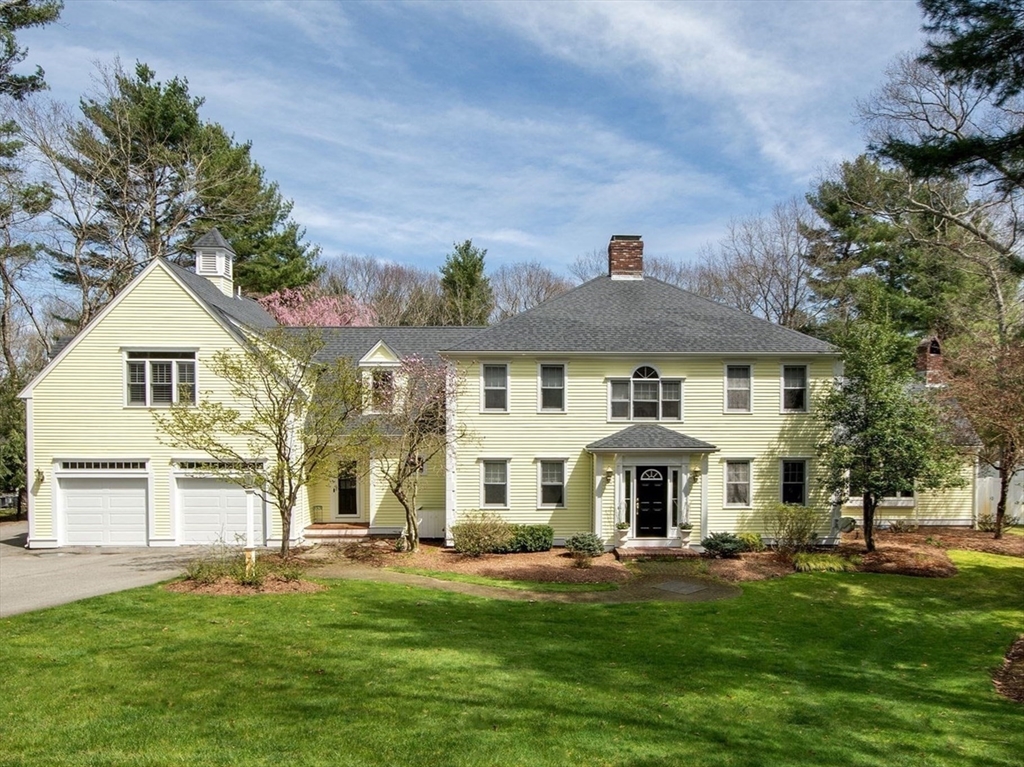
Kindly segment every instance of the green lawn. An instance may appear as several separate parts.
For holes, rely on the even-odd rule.
[[[565,583],[499,579],[470,574],[431,570],[418,568],[392,567],[393,571],[429,577],[436,579],[515,590],[554,593],[605,591],[610,591],[619,589],[618,584],[610,583]]]
[[[863,574],[810,574],[747,585],[741,598],[721,602],[575,605],[488,600],[387,584],[339,582],[317,595],[217,598],[170,594],[154,586],[0,621],[0,764],[145,765],[627,765],[642,767],[705,765],[879,765],[1020,767],[1024,748],[1024,709],[995,695],[988,675],[1014,637],[1024,630],[1024,560],[954,551],[961,574],[953,580],[934,580]]]

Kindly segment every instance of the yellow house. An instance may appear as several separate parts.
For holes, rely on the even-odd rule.
[[[777,501],[813,504],[831,512],[831,536],[846,509],[832,507],[815,481],[815,446],[820,437],[811,407],[816,394],[841,372],[835,347],[643,276],[643,244],[638,236],[615,236],[609,246],[609,274],[490,328],[327,328],[322,355],[348,358],[364,370],[370,386],[389,386],[401,359],[411,355],[446,359],[458,369],[461,386],[450,394],[449,423],[468,434],[439,459],[423,465],[418,502],[422,536],[448,538],[453,524],[468,513],[491,512],[514,522],[551,524],[557,543],[578,531],[595,531],[610,545],[620,524],[634,546],[679,545],[681,525],[691,525],[694,542],[715,531],[758,531],[760,512]],[[248,334],[274,326],[270,314],[232,289],[232,249],[215,229],[198,241],[195,272],[156,259],[42,370],[22,393],[28,411],[29,545],[35,548],[81,545],[171,546],[237,540],[246,530],[246,496],[241,487],[204,474],[210,456],[178,452],[161,441],[152,413],[202,397],[231,402],[230,391],[208,366],[217,350],[239,348]],[[404,527],[404,513],[367,458],[356,465],[340,464],[337,477],[307,489],[291,522],[294,540],[361,534],[395,535]],[[926,501],[934,520],[972,520],[971,492]],[[279,543],[281,528],[276,511],[263,502],[257,510],[257,543]]]

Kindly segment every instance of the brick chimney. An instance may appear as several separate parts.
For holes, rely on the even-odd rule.
[[[941,347],[939,340],[935,335],[922,340],[917,347],[915,367],[927,386],[939,386],[945,383]]]
[[[608,246],[609,276],[613,279],[643,279],[643,243],[640,235],[613,235]]]

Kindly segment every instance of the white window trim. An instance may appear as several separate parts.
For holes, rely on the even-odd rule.
[[[195,399],[193,405],[199,405],[200,386],[199,357],[197,348],[179,347],[168,348],[158,347],[121,347],[122,363],[122,406],[127,409],[135,410],[156,409],[167,409],[178,403],[178,363],[189,361],[193,362]],[[152,383],[150,364],[154,362],[172,362],[172,402],[155,404],[151,403]],[[141,362],[146,364],[146,379],[145,384],[146,404],[130,403],[129,398],[129,377],[128,366],[129,362]],[[166,359],[154,358],[128,359],[131,352],[158,354],[162,353],[173,354],[193,354],[195,358],[170,358]]]
[[[723,414],[754,414],[754,374],[755,366],[753,362],[745,361],[728,361],[723,364]],[[729,367],[747,367],[749,370],[749,409],[730,409],[728,406],[729,381],[728,372]]]
[[[367,407],[364,413],[371,414],[379,414],[385,411],[376,409],[374,401],[374,392],[373,387],[375,374],[379,372],[391,372],[392,376],[392,403],[394,404],[399,394],[399,383],[396,369],[399,365],[387,363],[383,364],[367,365],[362,368],[363,382],[368,395]]]
[[[685,392],[686,376],[663,376],[656,366],[645,363],[641,365],[637,365],[628,376],[609,376],[605,378],[606,388],[606,420],[610,423],[683,423],[685,419],[685,406],[686,396]],[[634,418],[633,413],[634,398],[633,393],[634,380],[631,376],[636,369],[644,366],[653,368],[658,374],[658,398],[659,418]],[[661,415],[664,401],[662,386],[665,381],[679,384],[679,418],[666,418]],[[613,382],[625,382],[629,385],[628,416],[624,418],[612,416],[612,386]]]
[[[510,494],[511,486],[511,473],[510,468],[511,462],[511,458],[503,456],[481,456],[477,458],[479,465],[479,509],[509,509]],[[506,488],[505,499],[505,504],[501,505],[497,504],[489,504],[485,503],[485,463],[491,463],[504,462],[506,465],[506,479],[505,484]]]
[[[811,461],[810,457],[804,456],[786,456],[779,459],[779,491],[778,496],[780,502],[783,502],[784,492],[784,473],[783,471],[785,462],[803,462],[804,466],[804,479],[803,483],[804,489],[804,502],[802,506],[810,506],[810,500],[809,496],[810,488],[810,469]]]
[[[536,468],[536,487],[537,509],[559,509],[566,508],[567,492],[567,468],[568,458],[561,456],[554,457],[548,456],[539,456],[534,459]],[[562,496],[563,500],[561,504],[545,504],[542,500],[542,463],[562,463]]]
[[[780,380],[780,398],[779,402],[780,414],[805,414],[810,412],[810,364],[801,362],[784,362],[780,364],[779,382]],[[804,389],[805,395],[804,400],[805,406],[801,409],[787,409],[785,406],[785,394],[786,390],[785,381],[785,369],[788,367],[803,367],[805,384]]]
[[[563,361],[549,360],[539,361],[537,365],[537,412],[548,414],[564,414],[568,412],[568,363]],[[561,409],[547,408],[543,407],[543,392],[542,367],[553,367],[559,366],[563,368],[562,389],[563,401]]]
[[[753,504],[754,488],[754,459],[747,457],[730,457],[723,458],[721,463],[723,471],[722,480],[722,504],[723,508],[752,508]],[[748,463],[748,502],[744,504],[729,503],[727,500],[728,496],[728,463]]]
[[[480,385],[480,412],[490,414],[507,413],[511,412],[511,365],[509,361],[505,360],[487,360],[480,363],[479,377]],[[505,379],[506,405],[504,409],[486,408],[486,391],[485,366],[505,366]]]

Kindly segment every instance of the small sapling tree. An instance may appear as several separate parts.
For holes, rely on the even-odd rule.
[[[200,452],[211,458],[204,470],[234,484],[255,486],[262,498],[279,510],[282,528],[281,555],[288,556],[293,513],[301,489],[337,471],[340,439],[349,426],[350,418],[360,412],[362,389],[359,373],[346,358],[324,363],[317,357],[324,344],[318,331],[290,332],[279,328],[248,339],[248,343],[237,350],[220,350],[206,363],[211,372],[224,383],[230,396],[219,402],[210,391],[202,391],[198,404],[178,404],[165,413],[153,413],[163,442],[173,447]]]

